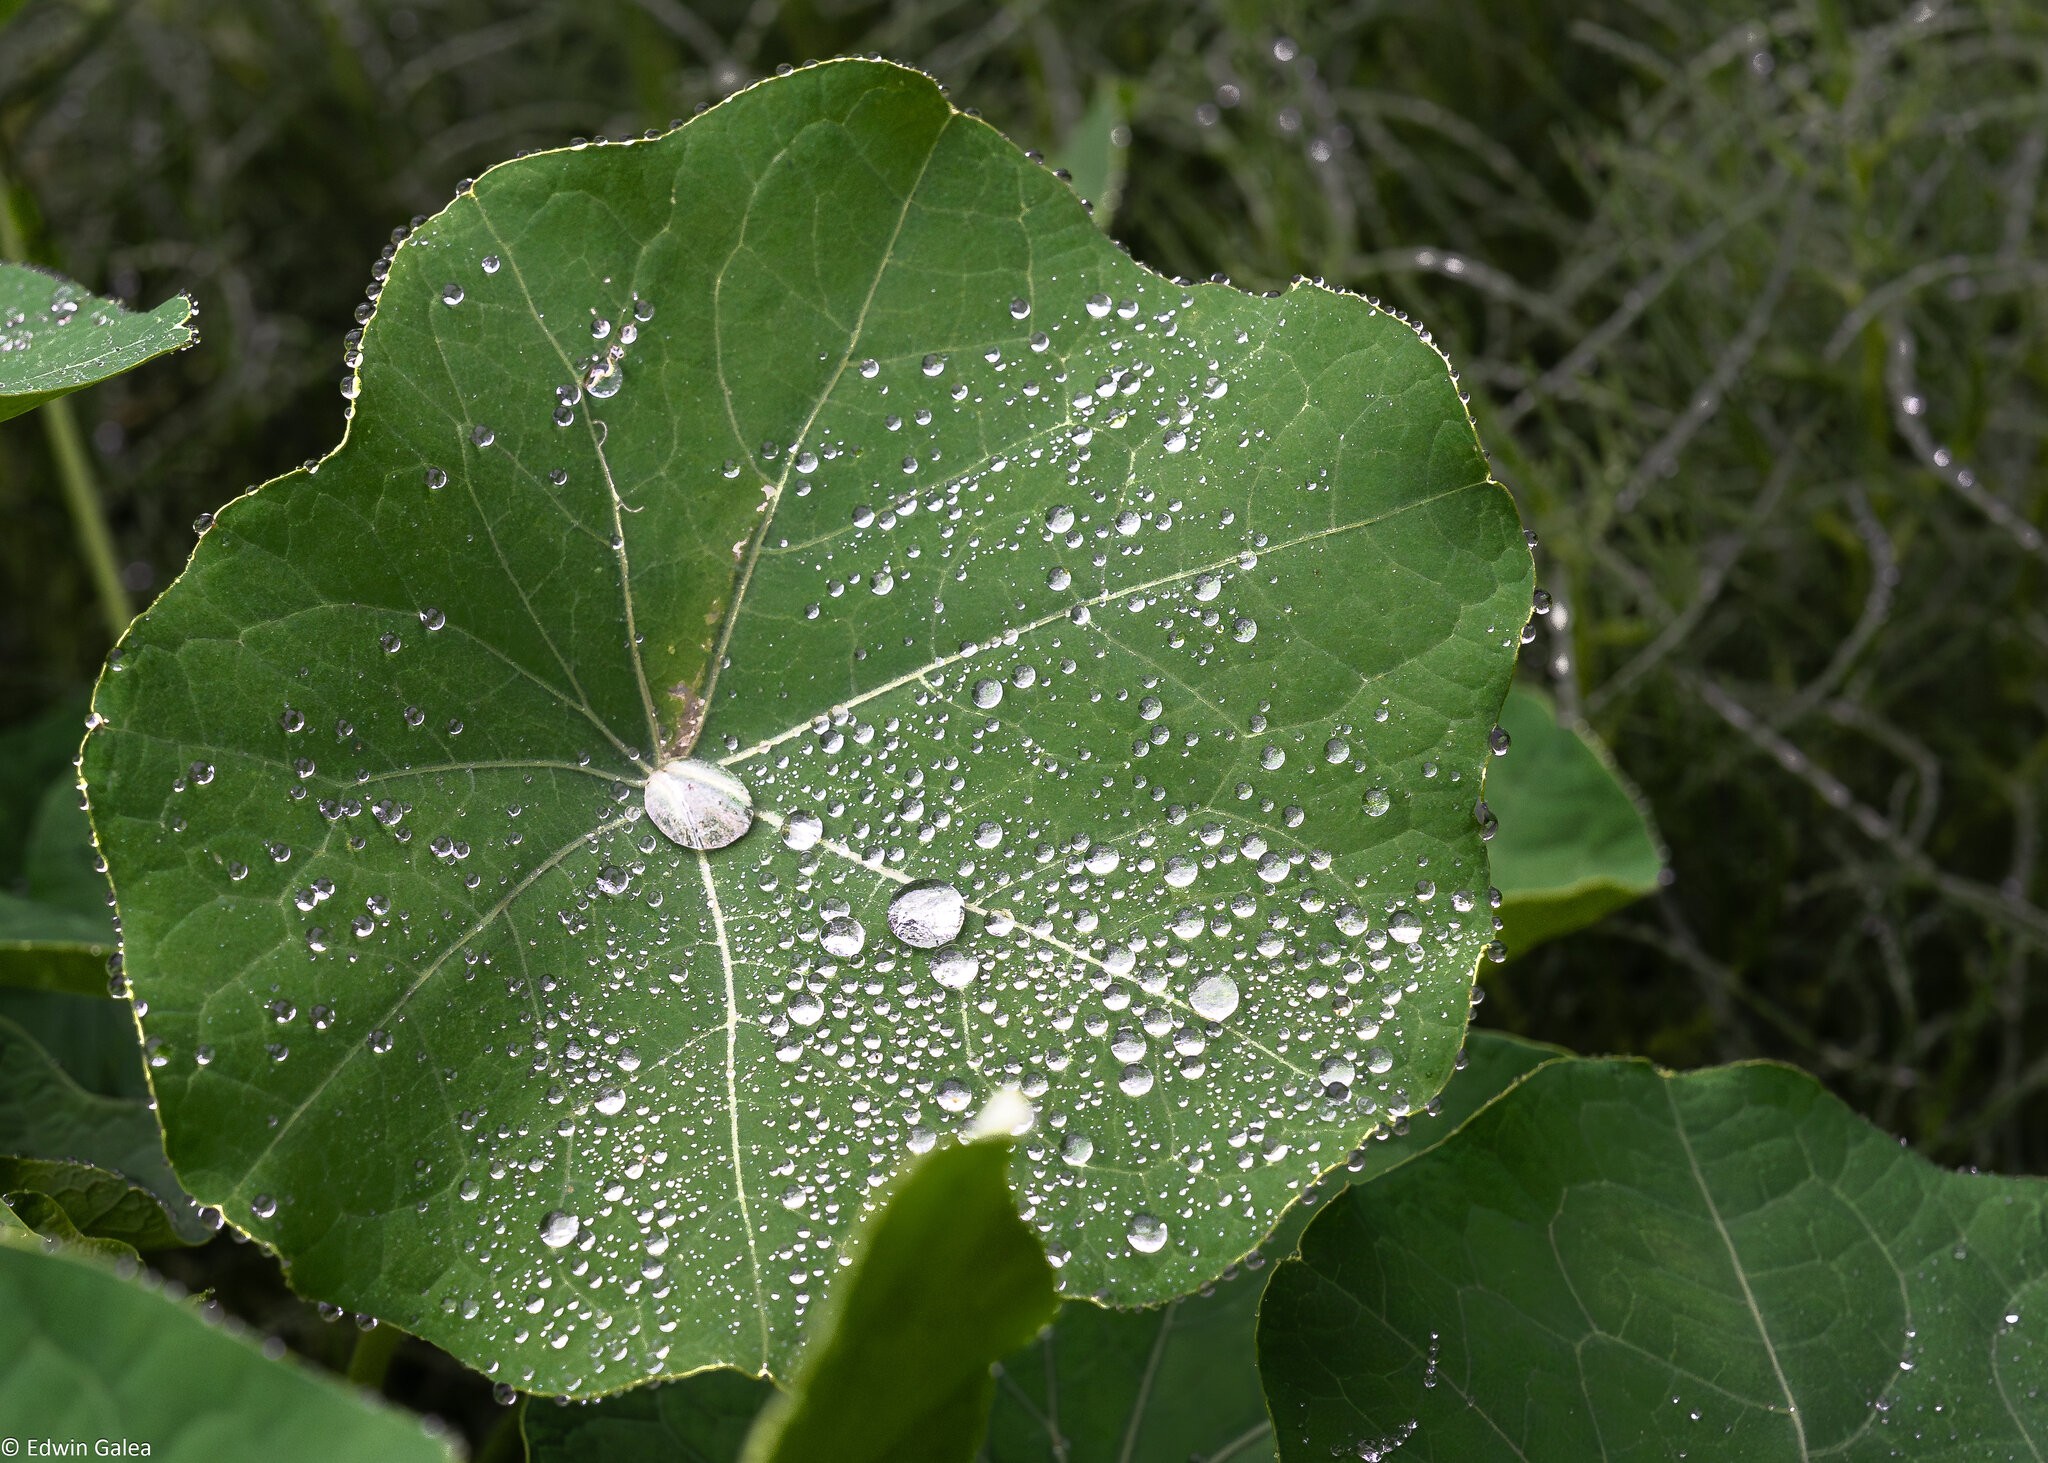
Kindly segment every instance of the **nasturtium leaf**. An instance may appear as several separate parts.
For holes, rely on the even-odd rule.
[[[557,1403],[536,1398],[525,1405],[521,1422],[530,1463],[737,1463],[757,1415],[775,1389],[771,1383],[730,1369],[716,1369],[586,1402]]]
[[[1944,1172],[1861,1120],[1804,1073],[1763,1063],[1671,1076],[1638,1061],[1561,1061],[1538,1069],[1421,1162],[1349,1191],[1321,1213],[1269,1285],[1260,1320],[1259,1355],[1284,1459],[1383,1458],[1469,1462],[1634,1457],[1712,1460],[2033,1458],[2048,1440],[2048,1182]]]
[[[1486,798],[1499,826],[1490,848],[1493,883],[1502,892],[1500,937],[1510,957],[1589,924],[1658,888],[1664,869],[1662,852],[1635,790],[1626,783],[1605,746],[1582,724],[1560,717],[1551,697],[1519,684],[1509,692],[1499,720],[1512,741],[1507,755],[1488,773]]]
[[[0,984],[105,997],[108,990],[108,960],[117,946],[104,875],[98,870],[89,821],[81,805],[75,772],[67,771],[45,790],[22,852],[21,894],[0,890]]]
[[[0,1016],[0,1192],[37,1191],[62,1206],[79,1232],[118,1240],[137,1250],[202,1243],[215,1233],[169,1173],[156,1120],[143,1100],[98,1095],[82,1088],[17,1024]]]
[[[127,1261],[140,1263],[137,1249],[125,1241],[81,1230],[71,1208],[57,1198],[37,1188],[14,1188],[11,1175],[0,1171],[0,1210],[9,1222],[8,1233],[19,1239],[23,1233],[83,1252],[109,1262]]]
[[[232,1323],[205,1319],[192,1303],[176,1300],[145,1279],[128,1279],[96,1259],[62,1247],[53,1250],[0,1220],[0,1418],[15,1437],[126,1440],[148,1447],[147,1457],[177,1463],[268,1463],[291,1457],[369,1463],[446,1463],[452,1452],[414,1420],[290,1362],[271,1359]]]
[[[124,372],[162,354],[184,348],[195,341],[192,302],[178,294],[149,312],[131,312],[116,301],[98,297],[66,279],[27,265],[0,261],[0,422],[19,415],[56,398]]]
[[[1191,1291],[1255,1245],[1296,1192],[1448,1077],[1491,918],[1473,803],[1531,590],[1531,560],[1440,355],[1401,318],[1306,285],[1274,299],[1160,279],[1104,240],[1065,186],[910,70],[834,61],[761,84],[660,139],[549,152],[493,169],[397,249],[366,332],[350,431],[334,455],[228,504],[102,680],[83,764],[115,889],[172,1161],[189,1190],[282,1252],[302,1292],[387,1318],[524,1390],[587,1394],[718,1364],[786,1374],[804,1315],[876,1182],[1010,1083],[1040,1112],[1011,1177],[1069,1292],[1140,1304]]]
[[[1037,1237],[1018,1215],[1007,1182],[1009,1142],[999,1135],[941,1149],[914,1162],[849,1247],[850,1266],[835,1278],[805,1341],[789,1392],[770,1397],[742,1454],[748,1463],[801,1463],[828,1457],[843,1463],[970,1463],[987,1425],[996,1361],[1051,1322],[1057,1305],[1053,1274]],[[1004,1130],[1028,1110],[1014,1093],[1003,1093],[989,1105]]]
[[[1118,1311],[1070,1300],[1051,1329],[1004,1362],[982,1457],[992,1463],[1271,1463],[1276,1450],[1255,1355],[1255,1324],[1267,1277],[1266,1258],[1290,1253],[1318,1205],[1308,1198],[1291,1208],[1265,1246],[1204,1293],[1142,1311]],[[1324,1186],[1341,1195],[1345,1184],[1365,1183],[1435,1147],[1485,1104],[1536,1066],[1563,1055],[1558,1049],[1497,1033],[1473,1030],[1466,1045],[1467,1065],[1447,1084],[1430,1114],[1418,1113],[1364,1145]]]

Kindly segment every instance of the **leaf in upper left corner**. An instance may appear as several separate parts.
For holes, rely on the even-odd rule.
[[[0,261],[0,421],[25,413],[51,400],[129,370],[157,356],[185,348],[196,340],[192,301],[181,293],[147,312],[131,312],[116,301],[94,295],[76,283],[28,265]]]

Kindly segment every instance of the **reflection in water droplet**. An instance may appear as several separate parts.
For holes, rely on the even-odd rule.
[[[1364,796],[1364,810],[1370,816],[1376,818],[1384,815],[1391,809],[1391,796],[1385,788],[1373,787]]]
[[[1409,910],[1402,908],[1394,911],[1389,921],[1389,932],[1395,940],[1405,945],[1415,944],[1421,937],[1423,929],[1422,921]]]
[[[992,709],[1001,702],[1003,695],[1003,688],[1000,682],[992,679],[983,679],[976,682],[971,690],[975,705],[981,709]]]
[[[1061,1157],[1068,1165],[1079,1166],[1085,1164],[1092,1158],[1095,1146],[1093,1140],[1085,1134],[1076,1132],[1068,1134],[1061,1147]]]
[[[1211,974],[1200,980],[1191,993],[1190,1004],[1197,1014],[1210,1021],[1220,1022],[1229,1018],[1238,1008],[1240,997],[1239,989],[1232,977],[1222,974]]]
[[[930,949],[949,944],[959,933],[965,921],[965,899],[951,884],[923,882],[904,887],[893,899],[887,910],[887,919],[892,933],[900,940],[914,947]]]
[[[697,759],[678,759],[663,764],[650,778],[644,790],[643,803],[648,817],[664,836],[683,847],[700,850],[718,849],[737,841],[753,824],[752,796],[744,784],[719,767]]]
[[[1119,1087],[1125,1095],[1133,1097],[1143,1096],[1151,1090],[1154,1084],[1154,1075],[1148,1067],[1140,1063],[1133,1063],[1125,1067],[1119,1077]]]

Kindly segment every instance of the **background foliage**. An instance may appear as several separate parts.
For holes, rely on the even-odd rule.
[[[337,439],[342,335],[390,229],[445,202],[455,181],[518,149],[656,127],[787,61],[870,50],[922,65],[1019,141],[1057,150],[1108,85],[1131,100],[1114,234],[1156,267],[1266,289],[1302,273],[1372,294],[1423,319],[1462,369],[1497,469],[1542,535],[1538,576],[1556,598],[1524,665],[1606,740],[1653,810],[1675,877],[1655,898],[1494,972],[1483,1019],[1589,1051],[1626,1049],[1684,1066],[1761,1053],[1790,1058],[1937,1160],[2032,1173],[2048,1168],[2048,1009],[2037,980],[2048,921],[2038,833],[2048,765],[2048,616],[2041,523],[2047,520],[2048,15],[2022,0],[1911,4],[1472,0],[1334,5],[845,3],[385,3],[381,0],[33,0],[0,46],[0,171],[37,260],[135,305],[188,289],[202,304],[200,347],[78,397],[131,591],[145,599],[183,564],[194,516]],[[79,691],[107,644],[39,430],[27,419],[0,428],[1,708],[17,724]],[[301,1348],[338,1357],[348,1345],[285,1295],[268,1260],[225,1241],[164,1261]],[[421,1349],[405,1351],[392,1390],[483,1433],[493,1409]]]

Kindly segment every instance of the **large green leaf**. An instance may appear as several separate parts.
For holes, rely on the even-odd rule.
[[[0,422],[56,398],[124,372],[156,356],[189,346],[196,338],[191,300],[178,294],[147,313],[132,313],[115,301],[97,297],[70,281],[26,265],[0,261]]]
[[[789,1392],[770,1398],[743,1453],[749,1463],[803,1463],[827,1457],[848,1463],[968,1463],[982,1439],[994,1390],[993,1365],[1051,1321],[1057,1304],[1053,1275],[1038,1239],[1017,1215],[1006,1178],[1010,1150],[1006,1134],[942,1150],[916,1162],[895,1186],[891,1199],[851,1248],[850,1267],[833,1287],[805,1348]],[[1023,1101],[1005,1093],[990,1106],[998,1112]]]
[[[38,1191],[61,1205],[81,1233],[116,1239],[138,1250],[204,1242],[215,1232],[170,1175],[156,1121],[145,1101],[104,1096],[83,1090],[19,1025],[0,1016],[0,1192]]]
[[[0,1220],[0,1425],[10,1439],[129,1440],[153,1459],[181,1463],[273,1463],[278,1457],[394,1463],[450,1459],[450,1451],[413,1420],[292,1364],[267,1358],[253,1340],[141,1281],[128,1280],[73,1250],[50,1251]]]
[[[1074,1301],[1064,1305],[1054,1328],[1004,1362],[984,1452],[987,1463],[1254,1463],[1275,1458],[1275,1446],[1256,1364],[1254,1330],[1267,1273],[1257,1253],[1243,1267],[1200,1295],[1142,1311],[1116,1311]],[[1556,1048],[1476,1029],[1467,1040],[1468,1063],[1446,1086],[1431,1115],[1416,1114],[1402,1132],[1370,1140],[1331,1181],[1340,1194],[1344,1184],[1368,1182],[1440,1144],[1482,1106],[1535,1067],[1562,1054]],[[1290,1210],[1262,1250],[1275,1256],[1290,1253],[1317,1206],[1307,1199]]]
[[[1490,923],[1473,803],[1531,588],[1531,561],[1439,355],[1404,320],[1309,286],[1271,300],[1150,275],[1096,232],[1069,190],[911,71],[840,61],[763,84],[659,140],[548,153],[494,169],[399,248],[384,283],[343,448],[225,508],[100,685],[84,763],[149,1036],[172,1161],[191,1191],[282,1251],[302,1291],[385,1317],[528,1390],[589,1393],[716,1364],[785,1370],[804,1314],[876,1182],[1005,1083],[1022,1086],[1051,1139],[1011,1175],[1070,1292],[1141,1303],[1191,1291],[1255,1245],[1302,1186],[1445,1081]],[[750,789],[755,824],[729,847],[705,847],[732,803]]]
[[[1285,1457],[1426,1460],[1685,1458],[1699,1460],[2032,1459],[2048,1447],[2048,1182],[1944,1172],[1862,1121],[1803,1073],[1762,1063],[1672,1076],[1638,1061],[1550,1063],[1477,1116],[1432,1156],[1331,1203],[1303,1236],[1300,1259],[1279,1266],[1262,1307],[1258,1350]]]
[[[1608,913],[1656,890],[1663,875],[1663,857],[1637,794],[1624,782],[1609,752],[1584,725],[1561,719],[1549,696],[1519,684],[1511,690],[1501,713],[1501,725],[1511,738],[1510,752],[1487,777],[1488,802],[1500,825],[1489,849],[1494,885],[1502,891],[1500,938],[1511,956],[1522,954],[1540,943],[1592,923]]]

